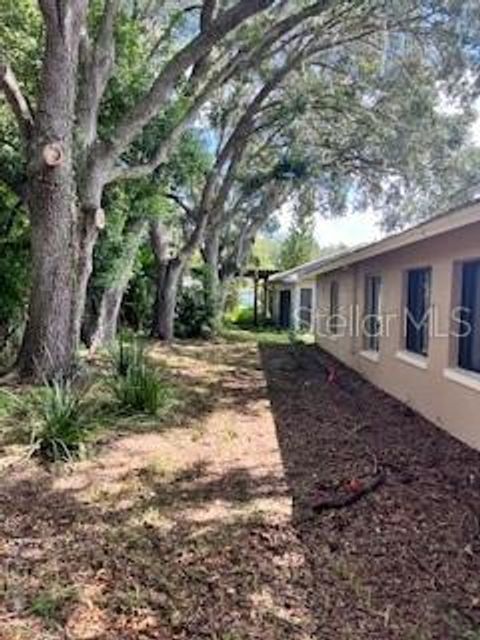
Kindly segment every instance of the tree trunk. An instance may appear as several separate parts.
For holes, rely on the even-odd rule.
[[[207,293],[210,297],[213,311],[212,326],[214,333],[218,333],[221,325],[223,310],[222,300],[223,294],[219,270],[220,252],[220,229],[214,229],[209,232],[205,240],[204,253],[205,263],[208,269],[208,276],[207,285],[209,289]]]
[[[199,210],[196,215],[197,221],[195,227],[175,257],[169,257],[170,240],[168,230],[159,222],[152,225],[150,231],[152,246],[157,262],[156,296],[154,304],[152,324],[152,336],[162,340],[171,341],[174,336],[174,323],[176,302],[179,282],[185,268],[195,251],[202,242],[208,220],[207,210]]]
[[[234,276],[229,274],[222,276],[220,280],[220,305],[222,316],[227,310],[227,302],[229,291],[230,286],[234,280]]]
[[[136,220],[127,227],[127,231],[124,237],[124,252],[120,259],[121,269],[111,286],[107,287],[103,292],[93,334],[90,341],[90,345],[93,349],[110,345],[115,340],[122,301],[131,279],[137,254],[148,223],[142,220]]]
[[[78,263],[77,268],[77,294],[75,310],[75,338],[77,345],[80,341],[82,327],[82,323],[84,319],[87,295],[88,285],[93,269],[93,253],[98,235],[98,230],[95,224],[90,223],[87,228],[84,226],[81,232]]]
[[[156,293],[153,307],[151,335],[161,340],[172,341],[174,336],[174,329],[175,309],[179,282],[185,263],[182,259],[169,257],[170,239],[169,230],[161,223],[157,221],[150,225],[150,238],[156,261]]]
[[[152,336],[164,341],[172,341],[174,337],[174,327],[175,311],[179,281],[185,265],[177,257],[159,265],[156,286],[156,295],[152,325]]]
[[[76,185],[73,164],[73,135],[76,77],[78,58],[79,36],[84,24],[87,0],[73,0],[66,11],[62,11],[62,6],[52,0],[42,0],[41,5],[46,25],[46,42],[37,113],[29,146],[29,161],[28,168],[29,182],[28,205],[31,222],[31,242],[32,282],[26,330],[18,361],[20,372],[25,377],[47,378],[69,375],[74,362],[78,336],[76,319],[81,295],[77,271],[82,257],[81,229],[85,227],[81,218],[85,215],[76,205]]]
[[[91,342],[91,348],[95,348],[107,346],[114,341],[117,333],[118,319],[122,301],[127,287],[119,285],[107,288],[102,297],[95,330]]]

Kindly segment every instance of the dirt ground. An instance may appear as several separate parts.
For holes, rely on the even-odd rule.
[[[192,391],[190,407],[170,425],[154,425],[112,440],[93,458],[57,472],[47,472],[30,462],[0,477],[0,640],[118,639],[305,640],[480,640],[480,457],[310,346],[266,343],[257,348],[255,342],[238,340],[216,345],[186,345],[153,349],[152,358],[167,363],[181,383]],[[376,465],[386,470],[386,483],[351,507],[316,515],[310,509],[319,487],[367,474]],[[335,366],[335,379],[329,382],[326,372]]]

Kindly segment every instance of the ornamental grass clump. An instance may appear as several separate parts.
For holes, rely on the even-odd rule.
[[[143,343],[138,339],[127,341],[121,339],[117,349],[113,355],[113,363],[114,373],[110,381],[111,390],[122,409],[131,412],[136,412],[157,415],[159,411],[167,406],[172,399],[172,391],[165,381],[161,379],[156,369],[148,362]]]
[[[83,400],[84,391],[75,387],[71,381],[53,381],[36,391],[31,398],[32,427],[31,434],[33,453],[48,462],[70,461],[81,456],[85,449],[85,444],[88,433],[88,424],[86,406]]]

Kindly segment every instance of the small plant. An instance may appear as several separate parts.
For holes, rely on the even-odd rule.
[[[143,349],[138,339],[137,340],[130,334],[124,332],[120,334],[117,346],[111,352],[111,359],[115,373],[121,376],[125,376],[132,364],[133,366],[138,358],[143,356]]]
[[[68,587],[54,586],[53,588],[39,592],[33,599],[30,608],[32,613],[48,622],[63,622],[65,609],[76,597],[77,593],[75,587]]]
[[[118,356],[114,361],[114,375],[110,382],[110,386],[117,400],[124,409],[156,415],[160,409],[168,404],[172,397],[171,389],[160,379],[156,370],[147,361],[142,343],[138,340],[125,344],[119,343]]]
[[[33,417],[32,440],[34,452],[45,460],[50,462],[71,460],[79,456],[83,450],[86,437],[86,424],[84,406],[82,400],[82,394],[79,390],[75,389],[70,381],[53,381],[34,394],[32,403]]]

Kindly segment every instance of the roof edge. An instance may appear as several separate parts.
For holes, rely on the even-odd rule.
[[[274,282],[281,282],[291,276],[303,274],[306,269],[305,275],[314,276],[329,272],[414,244],[423,240],[449,232],[480,221],[480,198],[476,198],[465,203],[448,209],[414,226],[394,234],[389,235],[376,242],[355,247],[332,256],[305,264],[285,272],[277,274],[270,280]],[[292,284],[297,279],[291,279]]]

